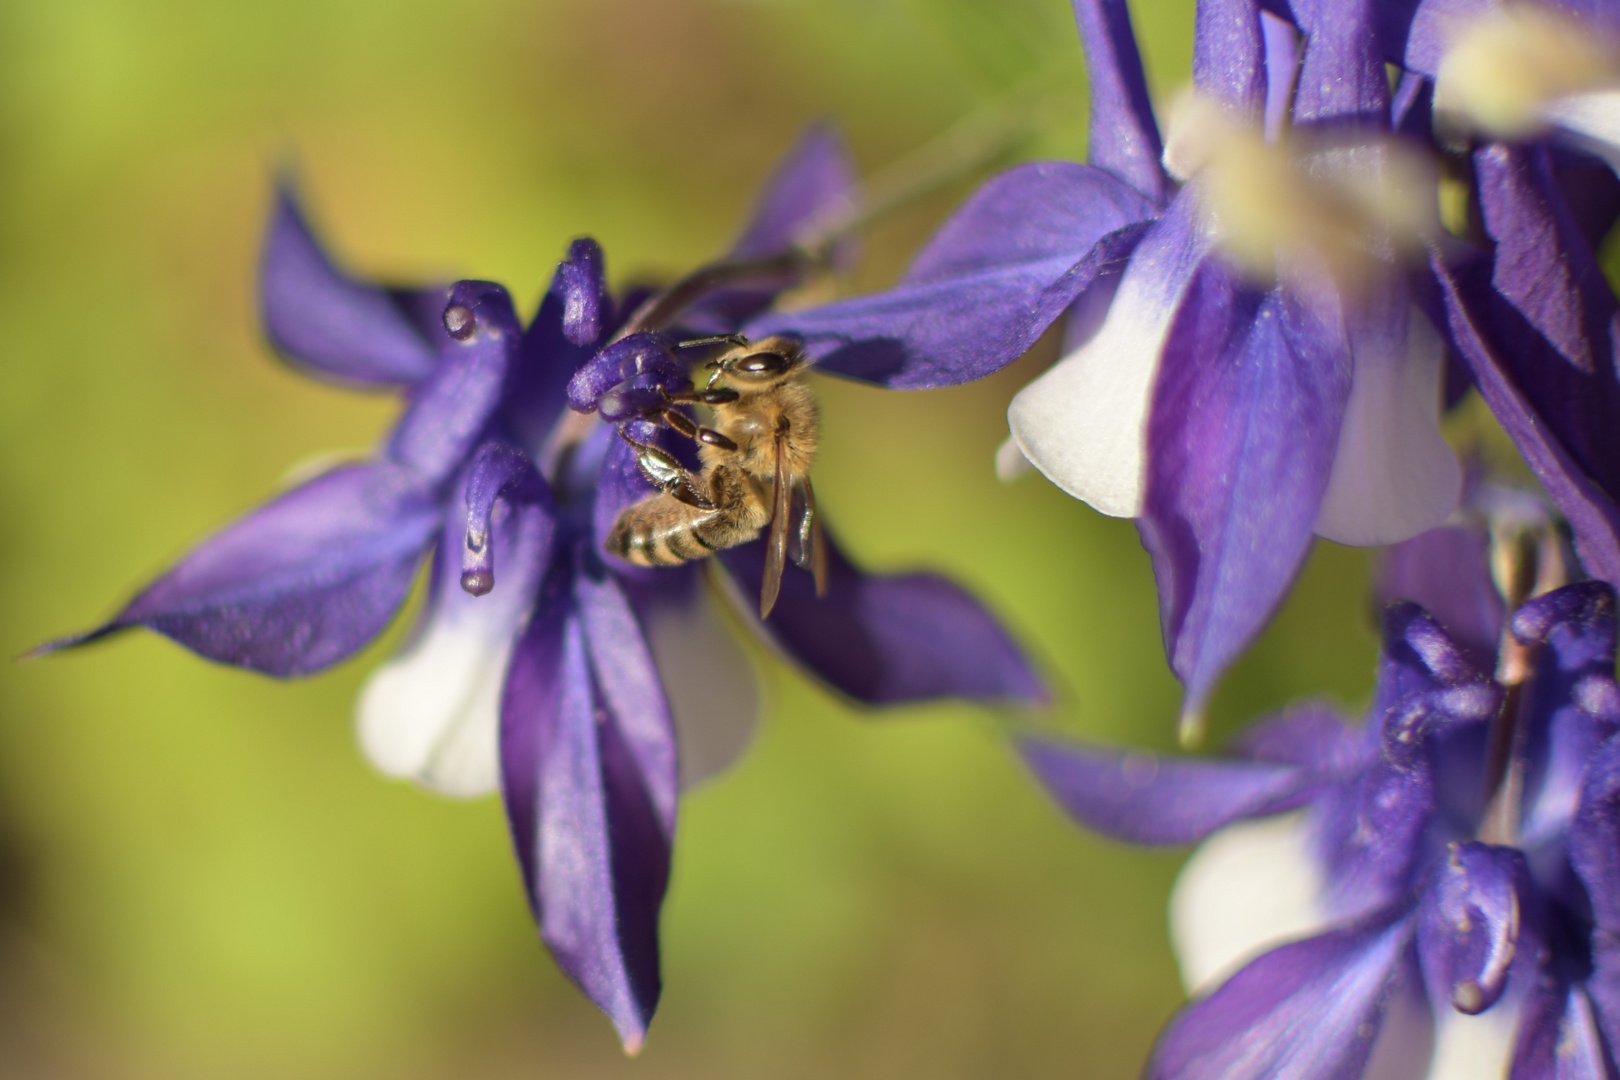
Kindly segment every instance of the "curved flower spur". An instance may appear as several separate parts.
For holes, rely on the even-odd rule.
[[[1005,469],[1028,460],[1062,488],[1106,514],[1137,519],[1158,580],[1166,651],[1187,692],[1183,733],[1195,737],[1219,677],[1264,627],[1292,585],[1316,535],[1360,546],[1398,541],[1439,523],[1455,505],[1462,477],[1455,457],[1438,433],[1444,342],[1422,309],[1423,237],[1434,221],[1435,177],[1420,149],[1397,140],[1373,2],[1260,4],[1252,0],[1204,0],[1198,6],[1193,72],[1200,105],[1162,144],[1123,0],[1074,0],[1091,82],[1090,165],[1050,162],[1020,166],[992,179],[938,232],[894,290],[806,311],[768,313],[744,326],[744,334],[798,334],[821,368],[897,387],[938,386],[980,377],[1013,361],[1059,318],[1066,319],[1065,356],[1014,399],[1008,416],[1013,438],[998,459]]]
[[[373,673],[359,704],[361,744],[379,769],[454,796],[500,791],[532,912],[557,963],[614,1022],[628,1050],[639,1048],[661,992],[656,923],[668,878],[679,791],[729,762],[745,746],[756,708],[751,669],[715,615],[692,567],[647,570],[603,556],[603,541],[621,509],[647,491],[634,457],[612,428],[566,412],[569,381],[618,331],[757,311],[804,272],[807,258],[790,240],[851,198],[851,173],[836,135],[811,131],[774,175],[742,240],[729,256],[640,303],[616,303],[605,286],[602,252],[592,240],[575,241],[526,329],[502,286],[475,280],[424,290],[390,290],[344,275],[319,246],[288,192],[280,193],[264,250],[260,287],[265,329],[280,353],[319,377],[371,388],[405,387],[406,410],[372,460],[337,467],[285,493],[206,540],[98,629],[40,647],[43,654],[145,625],[210,659],[283,677],[311,674],[346,658],[378,635],[405,600],[424,555],[434,553],[425,609],[401,652]],[[1033,700],[1044,696],[1038,678],[1004,629],[968,594],[933,574],[864,576],[829,546],[827,599],[786,586],[768,634],[780,650],[845,696],[873,705],[944,697]],[[760,577],[745,546],[733,572]]]
[[[1085,825],[1134,843],[1203,843],[1181,874],[1171,904],[1172,934],[1192,1000],[1165,1028],[1146,1073],[1156,1078],[1304,1076],[1450,1078],[1504,1076],[1517,1080],[1606,1076],[1620,1039],[1613,938],[1620,830],[1620,686],[1615,685],[1616,597],[1606,582],[1584,582],[1543,592],[1504,618],[1507,602],[1556,583],[1566,562],[1561,540],[1525,517],[1510,523],[1489,515],[1496,542],[1477,523],[1431,531],[1388,553],[1384,591],[1417,583],[1424,602],[1453,622],[1449,630],[1410,600],[1390,604],[1375,699],[1363,726],[1351,728],[1329,708],[1309,704],[1257,724],[1239,737],[1233,760],[1158,759],[1031,739],[1022,746],[1026,760],[1063,807]],[[1476,664],[1500,640],[1496,680]]]

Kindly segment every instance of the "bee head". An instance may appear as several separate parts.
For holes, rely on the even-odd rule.
[[[783,381],[799,372],[806,365],[806,357],[797,342],[784,337],[771,337],[758,342],[736,348],[709,364],[713,370],[710,385],[722,378],[739,387],[764,388]]]

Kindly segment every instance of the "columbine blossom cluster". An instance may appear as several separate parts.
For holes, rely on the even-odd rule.
[[[440,288],[389,289],[339,271],[284,192],[266,242],[260,290],[266,332],[281,354],[320,378],[403,393],[403,415],[372,458],[323,472],[205,541],[104,625],[50,649],[145,625],[210,659],[281,676],[309,675],[350,656],[384,629],[431,558],[428,600],[410,640],[370,679],[360,704],[361,742],[381,769],[454,795],[500,791],[532,911],[551,953],[636,1048],[660,994],[657,934],[680,792],[735,755],[753,719],[753,687],[713,605],[758,594],[770,562],[758,540],[678,568],[632,567],[603,546],[624,509],[659,493],[646,463],[692,466],[691,447],[650,421],[693,385],[677,346],[698,337],[791,338],[823,372],[902,390],[951,386],[996,372],[1059,326],[1062,357],[1014,398],[997,469],[1009,477],[1030,466],[1104,514],[1135,520],[1154,567],[1168,662],[1186,686],[1182,730],[1195,736],[1222,674],[1264,629],[1316,540],[1380,547],[1384,645],[1372,706],[1359,724],[1316,704],[1256,724],[1226,760],[1172,759],[1027,739],[1020,746],[1035,775],[1081,823],[1138,844],[1202,843],[1172,906],[1191,1003],[1170,1023],[1147,1069],[1152,1077],[1608,1076],[1620,1050],[1620,689],[1614,681],[1620,517],[1620,306],[1596,256],[1620,209],[1620,4],[1595,0],[1198,0],[1191,90],[1159,126],[1124,0],[1073,0],[1091,78],[1090,161],[1026,163],[990,179],[950,218],[891,290],[795,311],[776,302],[819,262],[845,260],[859,196],[838,140],[813,131],[780,168],[731,252],[663,290],[613,296],[596,243],[576,240],[527,326],[503,286],[471,279]],[[942,696],[1039,702],[1041,682],[1004,629],[974,599],[936,575],[865,575],[828,539],[824,576],[788,570],[768,619],[737,603],[731,617],[851,700],[880,705]],[[1476,389],[1557,508],[1466,479],[1439,423]]]
[[[995,619],[962,589],[931,573],[866,575],[830,540],[825,597],[801,575],[788,578],[768,624],[739,607],[727,621],[714,607],[736,589],[757,594],[764,561],[757,542],[726,553],[724,570],[631,567],[602,546],[619,511],[654,491],[613,426],[567,410],[569,384],[629,323],[734,327],[738,314],[761,310],[804,269],[794,237],[851,200],[851,173],[838,138],[814,129],[779,168],[735,250],[661,295],[614,298],[607,288],[602,250],[590,239],[575,241],[526,328],[502,285],[466,280],[444,288],[389,289],[345,275],[323,251],[289,193],[280,194],[264,248],[260,299],[266,331],[280,353],[316,376],[362,387],[403,388],[405,411],[372,459],[334,468],[288,491],[202,543],[99,628],[46,646],[42,652],[83,644],[133,626],[152,628],[209,659],[282,677],[310,675],[344,659],[378,636],[404,602],[423,560],[432,557],[427,601],[407,644],[372,676],[358,705],[361,744],[381,770],[458,797],[500,791],[532,913],[558,964],[612,1020],[630,1051],[639,1048],[659,997],[658,916],[668,879],[679,792],[729,762],[748,740],[755,712],[752,675],[722,623],[744,625],[837,692],[870,706],[954,696],[985,701],[1040,701],[1045,691],[1028,661]],[[769,267],[765,280],[735,269]]]
[[[1152,1077],[1332,1077],[1604,1076],[1620,1042],[1615,945],[1620,835],[1620,687],[1616,683],[1616,593],[1607,583],[1588,581],[1552,589],[1507,612],[1491,572],[1514,561],[1479,528],[1461,524],[1425,534],[1389,552],[1384,590],[1414,591],[1456,623],[1452,631],[1411,600],[1392,601],[1384,613],[1384,645],[1373,703],[1359,727],[1324,705],[1303,705],[1253,725],[1239,737],[1228,760],[1158,759],[1031,738],[1022,748],[1032,768],[1070,814],[1099,831],[1143,844],[1204,843],[1182,874],[1172,905],[1172,925],[1185,980],[1196,998],[1166,1027],[1147,1071]],[[1540,549],[1542,586],[1557,580],[1563,564],[1554,538]]]
[[[894,290],[799,313],[763,315],[756,328],[801,334],[825,368],[899,387],[928,387],[999,369],[1055,323],[1064,325],[1064,357],[1014,399],[1000,465],[1011,474],[1026,459],[1062,488],[1106,514],[1136,519],[1158,578],[1166,653],[1188,690],[1184,717],[1193,733],[1222,672],[1251,643],[1284,598],[1316,536],[1358,546],[1397,543],[1442,522],[1457,503],[1462,471],[1437,430],[1441,408],[1475,385],[1573,528],[1580,556],[1594,576],[1620,583],[1620,521],[1615,414],[1620,385],[1613,357],[1616,301],[1594,254],[1620,209],[1620,188],[1607,165],[1620,121],[1620,9],[1601,3],[1200,0],[1196,12],[1193,102],[1160,134],[1124,0],[1074,0],[1092,86],[1090,164],[1037,163],[994,177],[938,232]]]

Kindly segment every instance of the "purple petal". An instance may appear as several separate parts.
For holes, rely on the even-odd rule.
[[[1289,0],[1306,43],[1294,105],[1295,124],[1335,122],[1355,119],[1372,128],[1387,130],[1390,114],[1390,87],[1379,40],[1373,0]]]
[[[1274,949],[1249,964],[1208,997],[1183,1008],[1160,1038],[1145,1075],[1152,1080],[1350,1080],[1361,1075],[1383,1020],[1387,1001],[1404,973],[1412,932],[1412,917],[1398,910],[1362,923]]]
[[[552,289],[562,297],[562,331],[565,338],[575,346],[593,345],[602,333],[604,326],[611,317],[612,302],[606,287],[603,251],[592,238],[578,238],[571,243],[567,257],[558,267]]]
[[[553,566],[531,625],[513,655],[502,706],[501,756],[504,796],[512,834],[541,934],[562,969],[614,1023],[630,1053],[639,1049],[660,993],[657,945],[657,912],[667,883],[670,843],[620,725],[594,676],[581,623],[566,594],[570,570],[566,556]]]
[[[1612,420],[1620,406],[1620,378],[1615,369],[1616,322],[1620,307],[1594,254],[1563,201],[1549,151],[1494,146],[1474,155],[1485,227],[1496,243],[1493,285],[1506,304],[1497,308],[1496,338],[1520,382],[1577,461],[1607,491],[1620,490],[1620,437]]]
[[[1550,152],[1554,175],[1565,206],[1579,233],[1591,250],[1598,251],[1615,223],[1620,219],[1620,179],[1607,163],[1578,152],[1553,147]]]
[[[1168,203],[1174,189],[1161,164],[1163,148],[1125,0],[1074,0],[1073,7],[1086,57],[1090,96],[1090,119],[1087,157],[1090,164],[1120,178],[1155,203]]]
[[[1348,349],[1337,313],[1327,303],[1310,303],[1284,287],[1262,295],[1247,286],[1236,269],[1211,258],[1197,274],[1166,341],[1148,426],[1146,497],[1139,525],[1159,583],[1163,633],[1172,666],[1187,686],[1189,712],[1201,712],[1220,675],[1265,626],[1290,586],[1307,553],[1338,440],[1338,430],[1349,390]]]
[[[344,274],[325,254],[300,210],[290,187],[280,186],[260,263],[259,304],[266,333],[279,353],[315,374],[351,384],[386,386],[413,383],[432,371],[443,334],[425,335],[400,303],[402,297]]]
[[[596,682],[650,797],[666,840],[674,835],[677,793],[676,751],[673,728],[659,673],[639,622],[624,593],[611,575],[595,580],[585,575],[576,580],[576,593]]]
[[[1466,1015],[1479,1014],[1496,1003],[1506,988],[1520,944],[1523,898],[1529,886],[1529,870],[1521,851],[1472,841],[1452,845],[1447,857],[1436,868],[1420,903],[1417,931],[1419,950],[1433,1001],[1446,1002]]]
[[[1261,12],[1261,19],[1265,59],[1266,83],[1266,99],[1264,111],[1264,137],[1267,142],[1277,143],[1285,134],[1292,110],[1295,90],[1299,74],[1302,44],[1299,32],[1294,25],[1269,12]]]
[[[574,373],[596,353],[601,337],[578,344],[569,335],[582,335],[589,328],[586,313],[591,305],[584,300],[592,281],[601,281],[601,252],[592,241],[580,240],[571,245],[569,258],[559,264],[540,307],[522,338],[514,368],[509,372],[501,414],[504,424],[526,447],[545,447],[555,432],[558,419],[567,402],[566,389]],[[605,294],[596,301],[598,334],[607,333],[617,314]]]
[[[828,125],[818,124],[809,127],[779,164],[759,196],[748,224],[726,259],[742,261],[767,260],[788,254],[803,245],[812,249],[832,238],[840,222],[848,219],[858,205],[859,193],[854,168],[840,134]],[[802,276],[797,272],[768,276],[759,285],[729,288],[710,293],[686,309],[679,321],[684,328],[700,333],[726,333],[765,311],[782,289],[796,284]],[[856,261],[860,244],[848,233],[835,240],[825,254],[833,266],[848,269]]]
[[[597,409],[604,395],[620,384],[637,379],[652,380],[649,384],[683,388],[690,385],[689,364],[678,359],[665,339],[655,332],[631,335],[606,347],[581,366],[570,378],[567,391],[569,407],[577,412],[588,413]]]
[[[1511,626],[1515,636],[1523,645],[1542,645],[1528,686],[1525,759],[1529,764],[1524,787],[1522,833],[1527,845],[1540,841],[1558,841],[1568,830],[1576,808],[1586,769],[1601,743],[1620,728],[1620,689],[1614,678],[1616,627],[1613,590],[1603,582],[1582,582],[1535,598],[1516,612]]]
[[[1110,295],[1105,316],[1090,335],[1016,395],[1008,409],[1009,425],[1017,446],[1026,459],[1063,490],[1111,517],[1139,517],[1142,512],[1147,428],[1152,390],[1165,344],[1182,301],[1213,246],[1195,186],[1188,185],[1148,229],[1120,274],[1105,273],[1072,311],[1093,312],[1102,296]]]
[[[855,170],[841,135],[828,124],[810,125],[780,163],[761,191],[747,226],[729,254],[734,259],[766,258],[787,251],[809,233],[853,211],[858,194]]]
[[[1408,71],[1402,73],[1392,95],[1390,126],[1394,132],[1416,139],[1424,139],[1432,129],[1433,119],[1433,105],[1432,82],[1424,76]]]
[[[1258,721],[1239,734],[1233,743],[1233,752],[1251,761],[1296,766],[1318,773],[1350,773],[1365,763],[1365,741],[1357,728],[1349,725],[1335,708],[1321,703],[1306,703],[1290,707],[1280,715]]]
[[[986,376],[1018,358],[1101,274],[1118,268],[1156,210],[1149,200],[1110,174],[1081,165],[1056,162],[1020,166],[991,179],[942,227],[893,290],[805,311],[767,314],[744,329],[752,337],[782,332],[802,338],[822,370],[899,389],[921,389],[952,385]]]
[[[392,460],[412,467],[433,483],[441,482],[460,470],[475,445],[481,440],[506,388],[508,372],[521,340],[521,330],[504,287],[486,282],[464,281],[454,286],[445,313],[446,326],[456,337],[430,376],[412,389],[408,408],[390,438],[386,451]]]
[[[1610,741],[1590,763],[1570,834],[1569,845],[1571,863],[1585,886],[1592,905],[1592,919],[1598,930],[1610,936],[1620,933],[1620,743]]]
[[[760,708],[759,677],[730,620],[720,610],[720,599],[692,565],[684,571],[664,571],[646,581],[622,581],[657,669],[675,726],[681,791],[689,791],[732,765],[749,748],[758,724]]]
[[[113,620],[95,630],[43,646],[40,653],[80,644],[138,624],[155,630],[209,659],[284,677],[310,674],[346,658],[379,634],[404,600],[441,520],[440,510],[410,471],[386,464],[342,466],[282,495],[203,542],[136,597]]]
[[[1506,609],[1490,573],[1488,538],[1483,529],[1466,526],[1442,526],[1380,551],[1376,562],[1375,596],[1381,606],[1401,598],[1418,603],[1445,627],[1450,637],[1472,653],[1475,663],[1484,668],[1494,667]]]
[[[1259,120],[1262,116],[1267,94],[1264,44],[1259,5],[1253,0],[1206,0],[1197,5],[1193,64],[1194,82],[1200,92],[1216,98]]]
[[[1455,307],[1465,302],[1471,326],[1458,328],[1459,312],[1452,310],[1453,335],[1489,404],[1574,527],[1582,556],[1593,575],[1620,581],[1620,542],[1616,538],[1615,494],[1620,492],[1620,428],[1612,422],[1620,407],[1620,377],[1615,360],[1620,308],[1597,261],[1561,196],[1549,153],[1544,147],[1513,148],[1497,145],[1480,150],[1474,158],[1485,228],[1496,244],[1489,291],[1480,284],[1464,294],[1447,288],[1447,301]]]
[[[1244,761],[1166,758],[1152,753],[1123,753],[1027,737],[1019,743],[1020,753],[1046,789],[1072,817],[1090,829],[1130,843],[1162,845],[1190,844],[1239,819],[1264,816],[1302,806],[1314,792],[1318,780],[1309,770],[1293,766]]]
[[[817,598],[810,573],[788,566],[775,610],[758,630],[809,671],[849,697],[866,704],[892,704],[948,697],[1045,702],[1048,692],[1013,638],[975,598],[945,578],[931,574],[864,574],[852,565],[829,536],[827,542],[830,585],[826,598]],[[764,564],[764,543],[757,541],[719,554],[741,591],[740,615],[747,615],[759,593]]]
[[[1521,1013],[1518,1039],[1514,1052],[1510,1080],[1611,1080],[1606,1041],[1584,987],[1560,982],[1539,985],[1532,989]]]
[[[1518,381],[1511,362],[1490,335],[1493,289],[1474,268],[1448,269],[1436,255],[1431,261],[1443,298],[1451,337],[1469,366],[1482,397],[1513,440],[1548,495],[1571,524],[1578,554],[1587,572],[1611,583],[1620,583],[1620,509],[1608,493],[1587,475]]]

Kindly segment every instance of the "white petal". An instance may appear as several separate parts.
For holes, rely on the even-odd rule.
[[[1297,813],[1233,824],[1213,834],[1195,851],[1179,875],[1170,899],[1170,936],[1189,994],[1218,984],[1248,962],[1277,945],[1319,932],[1329,922],[1318,902],[1322,874],[1311,854],[1303,814]]]
[[[1377,355],[1366,349],[1358,350],[1352,387],[1333,468],[1315,529],[1319,535],[1342,544],[1367,546],[1400,542],[1441,523],[1458,504],[1463,476],[1455,454],[1441,436],[1438,428],[1443,372],[1443,343],[1429,320],[1414,308],[1409,314],[1405,355]]]
[[[361,694],[358,711],[359,735],[363,750],[378,769],[389,775],[410,779],[442,794],[465,797],[487,794],[497,788],[499,707],[507,661],[534,596],[536,570],[521,571],[515,558],[488,595],[476,598],[445,587],[420,634],[373,674]]]
[[[1199,230],[1163,220],[1136,249],[1098,332],[1017,394],[1009,409],[1009,427],[1025,457],[1060,488],[1105,514],[1118,517],[1139,517],[1143,498],[1146,424],[1154,378],[1177,303],[1190,281],[1204,238]],[[1179,212],[1196,215],[1196,208],[1186,205]]]
[[[1506,997],[1480,1015],[1470,1016],[1459,1012],[1442,1002],[1437,1008],[1438,1016],[1434,1053],[1427,1080],[1500,1080],[1508,1076],[1523,995]]]
[[[1620,173],[1620,90],[1613,89],[1571,95],[1556,99],[1541,109],[1547,120],[1572,134],[1576,143],[1583,149],[1600,157]]]
[[[1028,459],[1024,456],[1015,439],[1010,435],[997,449],[994,460],[996,476],[1003,482],[1011,482],[1029,473],[1032,467]]]
[[[641,612],[644,631],[661,677],[676,728],[680,784],[687,791],[730,766],[751,743],[759,713],[758,679],[754,667],[716,609],[716,600],[705,590],[689,603],[653,605]]]

